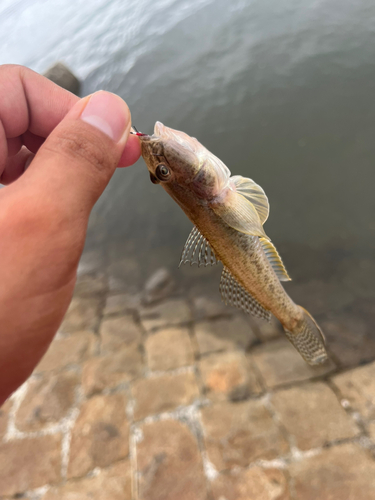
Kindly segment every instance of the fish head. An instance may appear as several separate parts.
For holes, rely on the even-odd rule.
[[[228,183],[230,175],[229,169],[216,157],[211,153],[196,139],[183,132],[175,130],[165,126],[161,122],[156,122],[153,135],[140,135],[142,154],[150,174],[151,181],[156,184],[161,184],[166,191],[176,199],[186,197],[188,191],[190,196],[209,199],[217,196]]]

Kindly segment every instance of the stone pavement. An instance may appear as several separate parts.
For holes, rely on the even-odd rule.
[[[88,274],[80,276],[71,306],[55,340],[32,376],[0,409],[0,499],[23,498],[29,500],[306,500],[374,500],[375,493],[375,362],[349,369],[336,357],[325,367],[311,368],[305,363],[284,337],[276,321],[269,324],[256,321],[207,297],[190,298],[177,293],[163,278],[145,288],[148,305],[142,303],[140,295],[112,286],[104,275]],[[154,294],[165,299],[153,304]]]

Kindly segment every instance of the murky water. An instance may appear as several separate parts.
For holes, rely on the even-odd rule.
[[[347,342],[346,352],[361,350],[357,362],[375,354],[375,337],[371,334],[375,313],[375,198],[374,194],[375,124],[375,3],[369,0],[295,0],[269,1],[175,0],[126,2],[118,0],[94,2],[3,0],[0,6],[0,62],[18,62],[43,72],[55,60],[64,60],[84,81],[83,94],[103,88],[120,94],[130,105],[135,125],[144,132],[151,132],[156,120],[194,135],[226,163],[234,174],[250,176],[264,188],[270,200],[271,213],[265,229],[279,249],[295,282],[287,285],[290,293],[325,321],[334,341],[336,333]],[[179,208],[159,187],[151,184],[144,165],[141,160],[134,166],[118,172],[96,207],[90,225],[87,248],[103,248],[110,261],[131,262],[140,282],[156,267],[164,265],[174,270],[191,225]],[[218,278],[219,271],[207,271],[199,276]],[[193,270],[189,282],[197,283],[199,270]],[[186,280],[190,270],[183,270],[180,275]]]

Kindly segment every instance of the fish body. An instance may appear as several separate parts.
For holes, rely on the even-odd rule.
[[[180,206],[194,225],[182,254],[181,263],[187,262],[208,265],[221,261],[224,267],[220,285],[221,294],[225,302],[238,307],[251,314],[267,319],[274,314],[282,324],[288,338],[310,365],[319,364],[327,359],[323,334],[311,315],[288,296],[281,283],[290,279],[278,253],[263,229],[263,225],[269,215],[269,203],[263,189],[250,179],[231,175],[230,171],[222,162],[195,139],[182,132],[171,129],[157,122],[152,136],[140,135],[142,154],[148,168],[152,182],[162,185],[165,190]]]

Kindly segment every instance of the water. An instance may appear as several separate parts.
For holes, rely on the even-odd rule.
[[[63,60],[83,81],[83,94],[103,88],[120,94],[129,103],[135,125],[144,132],[151,132],[156,120],[194,135],[226,163],[234,174],[250,176],[264,188],[270,200],[271,210],[265,229],[281,252],[288,269],[295,281],[287,286],[289,292],[327,323],[334,344],[335,327],[341,336],[349,323],[354,325],[347,334],[347,351],[361,350],[357,363],[375,355],[375,340],[370,330],[374,320],[375,236],[374,160],[375,156],[375,65],[375,4],[369,0],[285,0],[277,2],[264,0],[242,1],[178,0],[124,2],[119,0],[93,2],[2,0],[0,7],[0,62],[17,62],[42,72],[56,60]],[[129,262],[138,268],[137,279],[141,282],[156,267],[163,265],[175,270],[183,244],[192,226],[183,213],[159,186],[151,184],[143,162],[139,161],[135,166],[117,172],[95,209],[90,224],[87,249],[101,248],[111,261]],[[179,276],[191,285],[207,278],[218,281],[219,271],[190,270],[181,271]]]

